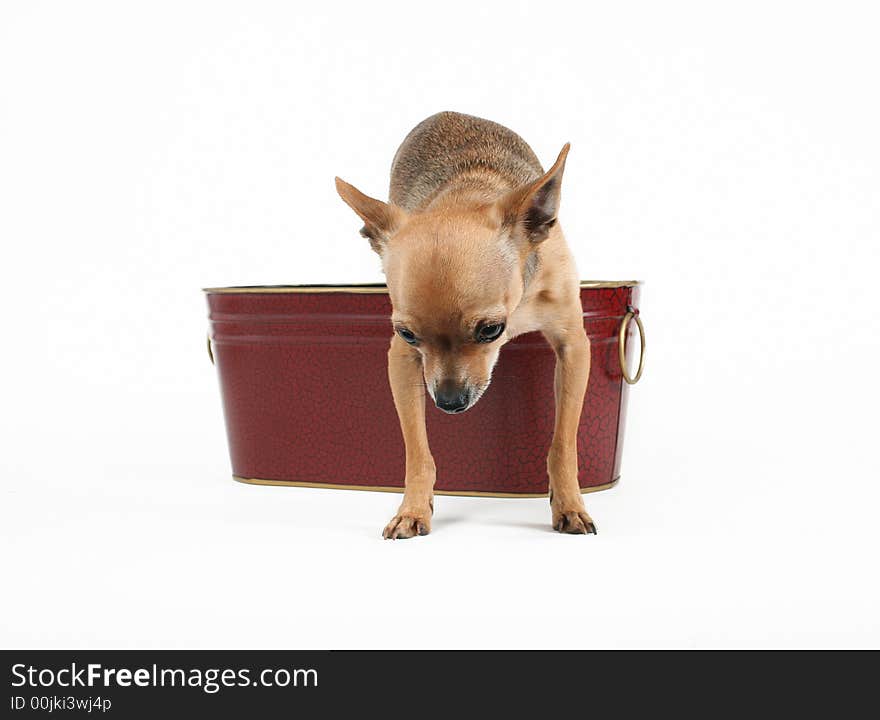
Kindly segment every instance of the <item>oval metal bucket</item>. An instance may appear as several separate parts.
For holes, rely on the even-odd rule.
[[[233,476],[240,481],[259,484],[402,491],[404,475],[404,447],[387,377],[387,351],[391,335],[390,302],[384,286],[278,286],[207,288],[210,327],[208,345],[219,374]],[[466,414],[446,415],[427,402],[428,438],[437,465],[437,493],[522,497],[548,494],[546,459],[554,424],[553,384],[555,356],[540,334],[532,333],[515,338],[503,348],[488,391]],[[592,344],[591,373],[578,435],[579,481],[584,493],[612,487],[619,479],[629,383],[640,377],[644,337],[638,314],[639,286],[637,282],[583,282],[581,288],[585,327]],[[625,377],[627,363],[639,365],[639,371]]]

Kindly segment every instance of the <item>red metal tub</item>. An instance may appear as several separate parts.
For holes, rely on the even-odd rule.
[[[387,350],[392,335],[390,302],[384,285],[352,286],[267,286],[206,289],[210,324],[208,348],[219,374],[234,479],[255,484],[403,491],[404,446],[387,378]],[[489,390],[468,413],[451,416],[426,403],[428,434],[437,469],[436,493],[442,494],[508,496],[540,496],[548,494],[546,460],[554,423],[553,381],[555,356],[539,333],[520,336],[503,347]],[[628,385],[639,380],[644,353],[644,332],[638,315],[639,289],[638,282],[583,282],[581,288],[585,326],[592,344],[592,368],[578,436],[579,480],[583,492],[610,488],[619,478]],[[632,378],[624,368],[638,364]]]

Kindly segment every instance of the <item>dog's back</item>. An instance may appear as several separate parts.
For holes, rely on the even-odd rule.
[[[452,112],[441,112],[430,117],[418,124],[406,137],[394,157],[391,172],[390,199],[392,203],[410,212],[424,210],[449,184],[465,182],[485,187],[487,191],[499,194],[534,180],[544,173],[536,156],[526,142],[515,133],[500,124],[468,115]]]

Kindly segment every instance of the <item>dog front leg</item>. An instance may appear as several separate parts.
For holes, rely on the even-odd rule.
[[[596,527],[585,509],[578,480],[577,435],[590,369],[590,343],[583,327],[580,310],[566,327],[559,331],[545,334],[557,356],[554,387],[556,405],[554,434],[548,459],[549,486],[553,528],[560,532],[575,534],[596,533]]]
[[[395,335],[392,340],[389,352],[389,376],[392,393],[405,443],[406,461],[405,490],[403,500],[397,513],[383,531],[385,539],[401,539],[430,533],[433,510],[433,489],[436,475],[434,461],[429,448],[425,423],[425,385],[420,354]]]

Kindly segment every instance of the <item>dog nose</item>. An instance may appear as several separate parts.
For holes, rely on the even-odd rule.
[[[437,388],[435,392],[435,398],[436,406],[445,412],[452,414],[463,412],[469,406],[470,395],[467,389],[450,382],[444,380]]]

